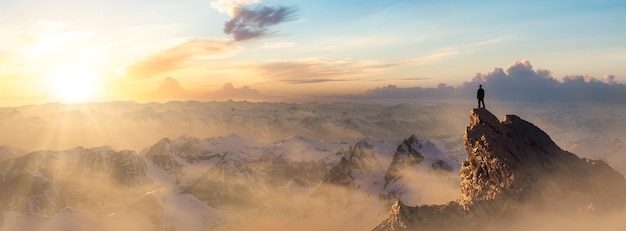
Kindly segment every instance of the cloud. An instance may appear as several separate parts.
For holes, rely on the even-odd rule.
[[[179,81],[171,77],[167,77],[161,85],[157,88],[155,97],[161,100],[187,100],[192,98],[190,92],[185,89],[181,86]]]
[[[397,78],[395,79],[373,79],[370,81],[387,81],[391,80],[402,81],[415,81],[428,80],[432,78]]]
[[[418,99],[441,100],[452,100],[467,99],[474,100],[476,90],[481,83],[486,91],[486,101],[541,103],[551,102],[568,103],[601,103],[605,102],[612,103],[620,103],[626,99],[626,85],[617,82],[615,76],[609,75],[599,78],[583,75],[570,75],[563,77],[563,81],[559,81],[552,76],[550,71],[545,69],[535,70],[527,59],[513,62],[507,69],[496,67],[486,74],[478,73],[471,80],[456,87],[449,86],[442,84],[435,88],[403,88],[392,85],[370,89],[358,95],[346,96],[352,99],[360,98],[365,99]]]
[[[359,80],[355,77],[363,76],[368,74],[368,64],[344,60],[336,61],[332,61],[317,59],[303,59],[305,60],[275,62],[262,64],[256,67],[259,76],[263,77],[267,80],[272,82],[289,83],[301,84],[302,83],[313,83],[337,81]]]
[[[269,30],[269,27],[285,22],[295,20],[297,11],[296,7],[274,6],[259,5],[260,1],[254,0],[234,0],[228,1],[223,0],[212,3],[212,7],[216,8],[219,12],[227,12],[232,18],[226,22],[223,30],[225,34],[232,35],[235,41],[242,41],[256,39],[268,36],[276,33]]]
[[[440,49],[433,53],[428,55],[411,59],[402,60],[394,62],[386,63],[374,66],[372,67],[379,68],[387,68],[406,65],[419,65],[434,62],[451,58],[457,57],[461,52],[455,49]]]
[[[227,13],[232,17],[234,17],[236,13],[236,9],[247,6],[260,3],[260,0],[218,0],[216,1],[211,3],[211,6],[216,9],[220,12],[223,13]]]
[[[261,100],[269,98],[268,96],[261,94],[258,90],[250,88],[250,87],[245,85],[237,89],[232,83],[225,83],[221,89],[211,92],[206,93],[202,97],[203,99],[212,100]]]
[[[437,88],[423,88],[419,87],[407,88],[401,88],[394,85],[389,85],[372,89],[367,90],[361,95],[354,96],[350,96],[350,98],[382,99],[446,99],[455,94],[455,89],[451,87],[444,84],[440,84]]]
[[[269,82],[277,83],[296,84],[305,84],[331,82],[364,81],[370,81],[374,82],[385,81],[406,81],[425,80],[431,78],[399,78],[387,77],[383,79],[379,78],[365,78],[368,76],[374,76],[387,68],[391,68],[400,65],[404,65],[398,62],[390,63],[383,63],[375,61],[330,60],[326,60],[317,58],[310,58],[301,60],[272,62],[264,63],[256,66],[255,69],[257,76],[262,77]]]
[[[527,100],[536,101],[544,100],[543,92],[552,91],[549,89],[557,88],[561,83],[552,77],[549,70],[539,70],[535,71],[528,60],[516,61],[505,70],[501,68],[495,68],[490,72],[486,74],[476,74],[471,83],[466,83],[466,87],[468,91],[472,88],[476,88],[480,84],[487,88],[490,88],[492,96],[496,96],[496,99],[516,101],[520,100],[525,101]]]
[[[491,72],[487,74],[477,74],[474,78],[472,82],[467,83],[461,88],[467,93],[471,92],[471,89],[482,83],[486,90],[493,100],[521,102],[621,102],[626,96],[626,86],[622,84],[617,83],[614,76],[609,75],[601,80],[589,76],[573,75],[564,76],[563,81],[559,81],[552,77],[550,71],[544,69],[534,70],[532,66],[528,60],[521,60],[513,63],[504,71],[500,68],[496,68]]]
[[[584,75],[568,75],[563,78],[564,83],[581,83],[585,84],[592,83],[596,83],[600,82],[609,85],[611,85],[620,84],[615,81],[615,76],[613,75],[605,75],[601,80],[590,76]]]
[[[603,82],[606,84],[612,85],[614,84],[618,84],[616,80],[615,82],[615,76],[613,75],[605,75],[603,78]]]
[[[161,82],[156,89],[145,91],[135,91],[135,97],[143,101],[155,101],[159,102],[174,101],[181,101],[192,100],[198,97],[188,90],[181,86],[180,82],[176,79],[172,77],[163,78]]]
[[[425,56],[398,62],[399,65],[412,65],[428,63],[446,59],[458,56],[460,52],[455,50],[443,50],[436,53],[429,55]]]
[[[162,78],[163,77],[172,71],[188,67],[190,62],[196,59],[207,58],[215,58],[224,56],[242,49],[234,44],[232,40],[204,39],[192,39],[172,48],[163,51],[148,57],[132,65],[126,69],[126,76],[137,79],[158,78]]]
[[[289,80],[283,80],[280,82],[291,84],[303,84],[314,83],[333,82],[352,81],[357,81],[360,79],[300,79],[302,80],[295,79],[291,79]]]
[[[277,99],[277,98],[260,93],[258,89],[253,89],[246,85],[238,88],[231,83],[226,83],[220,89],[213,91],[202,90],[194,91],[184,88],[178,80],[172,77],[166,77],[157,88],[140,96],[141,100],[162,102],[171,101],[185,101],[194,100],[201,101],[212,100],[216,101],[235,100],[248,100],[271,101]]]

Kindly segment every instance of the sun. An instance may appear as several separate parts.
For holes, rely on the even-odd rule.
[[[98,91],[98,77],[95,71],[87,66],[81,65],[64,65],[66,66],[61,66],[47,73],[51,93],[56,97],[56,98],[64,103],[84,103],[93,100]]]

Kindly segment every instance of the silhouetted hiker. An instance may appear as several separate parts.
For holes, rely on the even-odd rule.
[[[478,106],[479,109],[481,106],[481,101],[482,103],[482,107],[485,108],[484,98],[485,94],[484,89],[483,90],[482,85],[479,85],[479,88],[477,92]]]

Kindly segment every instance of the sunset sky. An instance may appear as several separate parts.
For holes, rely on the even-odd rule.
[[[1,0],[0,8],[0,106],[62,102],[70,103],[92,101],[130,100],[145,101],[188,100],[217,100],[235,97],[254,99],[270,96],[279,100],[327,95],[357,94],[383,86],[436,88],[441,82],[454,87],[473,80],[477,73],[489,73],[495,67],[505,68],[519,60],[529,60],[535,70],[550,70],[550,76],[561,82],[566,75],[613,83],[626,83],[626,2],[619,0],[519,1],[395,1],[391,0],[355,1],[304,0],[296,1],[268,0],[145,0],[123,1],[117,0],[45,1]]]

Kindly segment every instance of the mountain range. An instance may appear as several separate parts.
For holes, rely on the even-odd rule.
[[[625,183],[620,163],[621,139],[607,140],[603,129],[614,135],[606,120],[598,121],[568,113],[550,114],[553,109],[525,115],[549,128],[551,132],[545,132],[517,115],[507,115],[502,122],[484,108],[470,111],[470,126],[458,136],[450,128],[459,126],[457,108],[447,105],[418,105],[302,104],[261,104],[242,102],[209,103],[179,102],[166,105],[139,105],[126,103],[77,106],[62,110],[52,105],[0,110],[1,126],[19,130],[13,134],[17,139],[41,132],[35,127],[52,128],[58,116],[74,123],[56,124],[58,134],[78,133],[82,138],[76,140],[56,138],[68,144],[82,140],[99,140],[100,135],[107,134],[109,140],[142,141],[169,132],[176,133],[190,128],[193,134],[208,134],[238,124],[231,135],[200,138],[196,135],[183,135],[176,138],[161,138],[140,151],[118,150],[110,146],[69,148],[56,151],[46,149],[29,152],[7,146],[0,146],[0,207],[2,214],[1,230],[95,230],[186,230],[401,230],[455,230],[459,227],[478,230],[498,229],[504,224],[527,221],[546,222],[528,214],[537,211],[548,214],[561,214],[558,219],[578,219],[622,212]],[[288,134],[315,134],[310,137],[294,135],[281,139],[249,139],[239,135],[255,133],[275,137]],[[49,117],[33,117],[29,112],[58,110]],[[609,142],[592,153],[589,143]],[[89,130],[95,121],[102,121],[100,133]],[[40,136],[52,136],[49,131],[33,137],[32,141],[41,145]],[[582,158],[572,154],[573,150],[585,151]],[[555,144],[566,140],[566,151]],[[589,132],[589,136],[580,135],[579,128]],[[412,131],[426,136],[405,135]],[[124,129],[113,128],[123,123]]]
[[[268,215],[279,217],[285,214],[305,220],[310,216],[331,216],[320,211],[328,210],[351,215],[344,225],[351,226],[353,221],[372,222],[372,216],[379,218],[386,207],[396,200],[419,201],[426,193],[412,190],[407,179],[415,178],[411,174],[421,174],[455,184],[452,175],[461,167],[430,142],[411,136],[398,145],[385,142],[359,141],[352,145],[345,143],[326,143],[297,136],[271,143],[257,143],[232,134],[228,136],[203,139],[187,136],[171,139],[165,138],[139,153],[132,151],[116,151],[109,147],[89,148],[79,147],[63,151],[38,151],[25,154],[10,154],[0,164],[0,208],[3,212],[3,230],[32,230],[35,223],[42,230],[60,230],[56,223],[71,220],[78,227],[90,227],[84,223],[98,223],[106,230],[122,227],[134,227],[139,230],[180,230],[233,229],[247,223],[247,218]],[[298,220],[286,222],[297,224]]]

